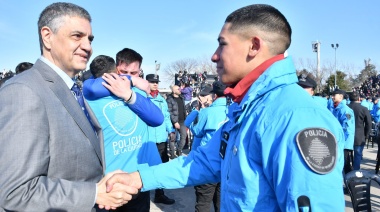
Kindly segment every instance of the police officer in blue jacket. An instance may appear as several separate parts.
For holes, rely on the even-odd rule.
[[[157,146],[158,151],[162,161],[164,163],[169,161],[168,152],[167,153],[168,144],[167,142],[169,133],[174,132],[170,118],[170,115],[168,110],[168,106],[166,101],[159,92],[158,87],[159,81],[159,75],[151,74],[147,74],[146,79],[150,85],[150,93],[148,97],[162,112],[164,116],[164,122],[160,125],[155,127],[149,126],[148,131],[149,141],[155,141]],[[161,203],[170,205],[175,203],[175,200],[167,197],[164,193],[163,189],[156,189],[155,193],[154,202],[157,203]]]
[[[213,136],[206,145],[191,151],[187,157],[180,157],[160,165],[139,169],[139,172],[115,174],[107,182],[107,191],[112,190],[112,185],[117,182],[145,190],[160,188],[174,188],[211,183],[221,182],[221,211],[344,211],[345,205],[342,183],[344,133],[339,123],[325,107],[319,105],[297,84],[298,80],[292,58],[283,56],[291,40],[291,28],[285,17],[271,5],[255,4],[238,9],[228,16],[218,37],[218,46],[211,60],[216,63],[217,71],[222,82],[227,85],[225,94],[233,99],[234,103],[228,108],[228,120]]]
[[[333,104],[334,107],[332,112],[333,114],[337,119],[341,125],[343,129],[345,137],[344,152],[344,157],[345,161],[344,168],[344,172],[347,173],[353,170],[352,162],[352,153],[354,145],[355,131],[355,118],[353,110],[350,108],[344,103],[343,104],[343,99],[346,93],[345,91],[340,89],[336,89],[336,90],[332,92],[332,98],[334,105]]]
[[[317,84],[310,76],[305,73],[298,75],[298,85],[302,87],[305,91],[309,93],[316,102],[321,105],[325,107],[329,106],[327,105],[328,103],[326,98],[323,98],[319,96],[314,96],[314,91],[317,85]]]
[[[196,117],[188,116],[185,121],[185,125],[190,129],[193,134],[195,138],[200,139],[200,142],[193,142],[192,150],[196,150],[200,146],[205,146],[210,140],[214,134],[227,120],[227,100],[224,91],[226,87],[223,83],[219,81],[215,81],[209,94],[214,94],[213,103],[208,107],[201,109],[198,114],[196,122],[194,121]],[[199,212],[206,211],[210,211],[211,202],[213,202],[215,212],[220,211],[220,183],[206,183],[208,184],[199,185],[194,187],[196,191],[196,200],[195,211]]]
[[[200,111],[201,110],[208,107],[212,104],[212,96],[211,92],[212,90],[212,86],[206,86],[199,92],[198,97],[198,101],[193,101],[191,107],[192,107],[192,111],[188,114],[184,122],[185,126],[190,129],[190,132],[192,132],[192,135],[191,149],[196,149],[201,143],[202,138],[203,140],[203,134],[194,134],[191,129],[191,126],[197,125],[198,121],[198,115]]]

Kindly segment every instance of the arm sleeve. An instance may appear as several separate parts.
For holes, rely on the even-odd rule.
[[[162,111],[164,116],[164,122],[166,129],[167,132],[169,133],[174,132],[174,129],[170,119],[170,114],[168,110],[168,106],[166,101],[163,98],[163,107]]]
[[[135,96],[132,92],[132,97],[136,97],[132,103],[126,105],[135,113],[146,123],[150,126],[155,127],[161,125],[163,122],[163,116],[161,110],[152,102],[147,98],[143,96],[135,89],[134,90]],[[104,97],[113,95],[107,88],[102,85],[103,79],[101,78],[90,78],[85,81],[83,87],[83,94],[86,99],[91,100],[95,100]],[[126,76],[130,79],[129,75]]]
[[[353,111],[349,108],[347,107],[345,111],[341,114],[341,121],[343,129],[345,136],[345,149],[353,150],[354,141],[355,133],[355,119]]]
[[[186,186],[200,185],[201,184],[219,182],[220,180],[221,157],[219,156],[220,138],[220,129],[206,146],[203,146],[191,151],[187,157],[179,157],[166,163],[151,167],[139,170],[143,185],[142,191],[152,190],[158,188],[164,188],[169,189],[182,188]]]
[[[342,194],[342,184],[336,182],[342,182],[342,178],[343,158],[339,152],[343,152],[343,146],[338,144],[344,142],[344,136],[340,125],[336,120],[332,120],[332,116],[326,116],[327,111],[315,110],[299,110],[295,112],[291,112],[287,114],[283,114],[281,118],[277,119],[272,119],[262,134],[260,140],[266,145],[262,145],[262,165],[265,176],[265,180],[274,191],[280,208],[284,211],[298,211],[297,200],[300,196],[307,196],[310,200],[311,206],[313,211],[340,211],[344,206],[344,198]],[[310,127],[320,127],[328,130],[333,133],[336,138],[338,158],[334,169],[329,174],[319,174],[313,171],[309,168],[301,154],[296,142],[296,137],[297,133],[304,129]],[[308,120],[313,120],[313,122],[307,121]]]
[[[84,81],[83,86],[83,94],[86,99],[91,100],[95,100],[104,97],[113,95],[107,88],[102,85],[102,82],[106,82],[100,77],[96,78],[92,77]],[[127,77],[130,81],[131,79],[131,78],[128,74]],[[132,80],[131,83],[131,88],[133,87],[132,84]]]
[[[184,123],[186,127],[190,128],[190,126],[194,121],[197,117],[199,112],[197,110],[193,110],[190,114],[189,113],[184,122]]]
[[[137,92],[136,93],[136,100],[134,104],[128,104],[128,107],[148,125],[154,127],[160,126],[164,121],[164,117],[162,112],[159,107],[158,107],[148,98],[143,96]]]
[[[173,101],[174,101],[173,99],[169,100],[167,98],[168,109],[170,116],[171,123],[173,124],[177,122],[178,122],[178,117],[174,115]]]
[[[11,84],[0,89],[0,130],[1,138],[0,159],[1,163],[0,168],[0,207],[12,211],[23,211],[27,209],[39,211],[59,210],[66,211],[90,211],[93,206],[94,200],[96,193],[96,184],[88,182],[79,182],[56,178],[49,178],[49,164],[51,157],[49,151],[50,144],[49,139],[49,122],[45,107],[37,94],[28,87],[20,84]]]
[[[202,137],[204,136],[206,132],[205,131],[205,126],[207,123],[207,117],[205,109],[204,109],[200,111],[198,115],[198,122],[195,124],[191,125],[191,128],[190,128],[194,135],[194,136],[198,137]]]

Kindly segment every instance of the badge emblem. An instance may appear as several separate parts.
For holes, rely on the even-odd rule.
[[[337,157],[337,144],[335,136],[329,131],[325,129],[321,128],[307,128],[300,131],[297,135],[296,140],[298,148],[304,160],[311,170],[319,174],[326,174],[332,171],[336,165]]]
[[[301,73],[301,78],[298,80],[301,81],[306,82],[307,75],[304,73],[302,75]]]
[[[132,135],[135,131],[137,127],[138,121],[137,115],[132,112],[124,103],[123,101],[119,99],[111,102],[104,106],[103,110],[103,114],[107,121],[110,125],[114,131],[116,133],[121,136],[128,136]]]

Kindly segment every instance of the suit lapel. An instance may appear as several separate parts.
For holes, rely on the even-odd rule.
[[[103,162],[102,152],[100,148],[100,143],[88,120],[82,110],[80,106],[71,92],[65,83],[58,74],[47,65],[39,60],[38,59],[35,65],[44,79],[50,83],[49,87],[57,97],[68,112],[72,117],[79,127],[89,140],[93,147],[100,161]],[[91,111],[91,118],[93,121],[93,123],[97,123],[95,127],[98,134],[101,129],[97,121],[87,103],[86,104],[87,111]]]

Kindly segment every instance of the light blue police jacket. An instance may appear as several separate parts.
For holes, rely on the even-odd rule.
[[[328,107],[328,100],[325,98],[318,96],[312,96],[313,99],[317,102],[324,107]]]
[[[366,100],[362,100],[361,105],[367,108],[368,110],[370,107],[370,105],[368,101]]]
[[[330,112],[333,112],[334,107],[334,103],[332,99],[332,98],[331,96],[328,100],[327,107]]]
[[[205,146],[200,146],[186,157],[182,156],[167,163],[139,170],[143,184],[143,190],[149,190],[157,188],[177,188],[214,182],[221,182],[221,211],[298,211],[297,199],[301,196],[307,196],[310,200],[312,211],[344,211],[345,205],[342,183],[343,154],[344,136],[342,128],[339,123],[329,111],[315,102],[310,95],[297,85],[298,80],[292,59],[288,57],[271,65],[251,86],[240,104],[234,103],[228,109],[228,121],[219,129]],[[305,161],[296,142],[297,134],[308,128],[322,128],[329,131],[335,136],[337,159],[331,172],[324,174],[314,172]],[[224,154],[219,153],[223,138],[227,140]],[[330,154],[334,153],[333,148]]]
[[[354,113],[352,109],[342,102],[337,106],[337,107],[333,109],[333,115],[337,118],[343,129],[345,137],[345,140],[344,149],[353,150],[354,141],[355,135],[355,122]]]
[[[184,125],[188,128],[190,129],[190,126],[195,122],[197,122],[199,111],[195,109],[189,113],[186,118],[184,122]],[[202,138],[203,137],[198,137],[195,135],[193,135],[193,137],[191,145],[191,150],[195,149],[200,145]],[[202,110],[203,110],[203,108],[199,109]]]
[[[174,130],[170,119],[170,114],[168,110],[168,106],[166,100],[159,94],[154,98],[150,95],[148,95],[148,98],[161,110],[164,117],[164,122],[160,125],[156,127],[150,127],[149,125],[148,130],[149,140],[158,143],[166,142],[168,138],[168,134],[175,131]]]
[[[87,95],[86,99],[102,127],[104,139],[104,151],[106,168],[104,173],[108,173],[120,169],[127,172],[132,172],[138,170],[138,167],[148,166],[160,164],[162,162],[157,149],[156,142],[148,140],[148,126],[136,113],[131,110],[123,100],[113,95],[99,96],[101,94],[92,91],[97,90],[101,90],[104,88],[99,78],[96,79],[89,79],[84,82],[83,87],[84,94],[93,94],[92,96]],[[134,87],[131,90],[146,98],[146,93]],[[155,110],[156,106],[152,104],[153,107]],[[159,109],[157,113],[161,113]],[[136,103],[139,104],[138,100]]]
[[[197,123],[192,122],[189,128],[195,137],[200,139],[199,143],[195,142],[192,146],[192,149],[196,149],[198,146],[202,146],[206,145],[213,135],[217,129],[219,129],[227,120],[227,101],[225,97],[221,97],[216,99],[210,106],[201,110],[198,115],[198,119]]]

